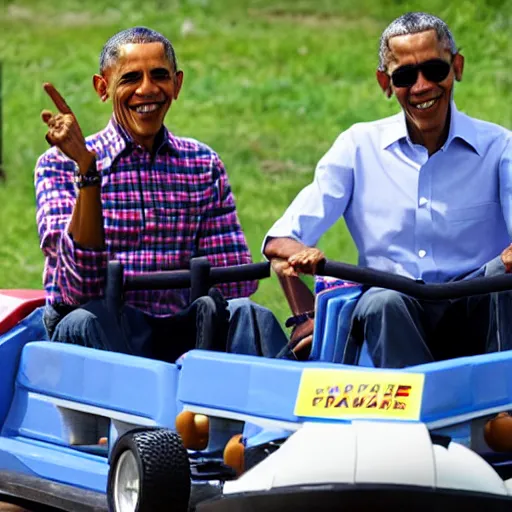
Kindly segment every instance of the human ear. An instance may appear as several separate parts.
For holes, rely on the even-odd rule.
[[[460,82],[462,79],[463,72],[464,68],[464,58],[460,53],[456,53],[453,59],[453,67],[455,79]]]
[[[93,77],[93,85],[96,92],[102,101],[105,102],[109,98],[108,89],[108,85],[105,77],[101,75],[95,74]]]
[[[175,81],[174,96],[174,100],[177,100],[182,86],[183,80],[183,71],[177,71],[175,75]]]
[[[393,92],[391,85],[391,80],[389,76],[386,72],[377,69],[376,73],[376,77],[379,84],[382,90],[386,95],[389,99],[392,96]]]

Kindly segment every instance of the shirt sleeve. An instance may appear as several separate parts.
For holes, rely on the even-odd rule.
[[[500,201],[510,240],[512,241],[512,136],[511,134],[506,142],[504,151],[500,160],[499,169],[499,179]],[[506,270],[500,254],[477,270],[470,274],[467,278],[481,277],[485,276],[488,277],[505,274]]]
[[[224,267],[252,263],[252,259],[238,216],[234,198],[225,168],[219,157],[215,154],[212,165],[213,181],[213,199],[211,205],[202,218],[198,238],[197,256],[206,256],[213,267]],[[220,284],[219,287],[226,298],[244,297],[252,295],[257,289],[258,281],[248,281],[244,282]]]
[[[106,252],[83,248],[74,242],[68,231],[76,198],[74,183],[75,163],[60,156],[54,148],[43,155],[37,162],[35,172],[36,216],[41,248],[49,264],[55,268],[45,268],[53,275],[54,285],[59,291],[64,303],[77,305],[102,295],[107,258]]]
[[[301,190],[280,219],[276,221],[267,234],[262,244],[262,253],[269,238],[285,237],[292,238],[308,246],[315,246],[321,237],[340,217],[344,215],[352,195],[354,184],[354,160],[355,148],[350,130],[342,133],[318,163],[315,172],[313,182]]]
[[[500,201],[510,240],[512,241],[512,134],[510,134],[506,142],[505,147],[500,160],[499,175],[499,181]]]

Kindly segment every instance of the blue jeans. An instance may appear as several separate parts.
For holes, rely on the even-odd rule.
[[[67,342],[90,347],[135,355],[173,362],[184,353],[194,348],[209,348],[210,343],[197,333],[201,331],[207,337],[212,328],[212,318],[209,297],[200,297],[183,312],[168,318],[160,318],[150,317],[139,310],[125,304],[120,311],[114,312],[108,310],[107,303],[101,299],[91,301],[59,318],[59,313],[51,306],[47,306],[45,313],[45,324],[53,341]],[[288,340],[279,323],[271,311],[245,298],[227,300],[227,309],[229,316],[226,330],[222,333],[221,340],[214,340],[217,350],[241,354],[274,357],[286,347]],[[199,326],[196,320],[200,317],[205,325]]]
[[[496,325],[493,320],[491,295],[478,296],[454,300],[436,301],[418,300],[395,291],[378,288],[371,288],[362,295],[355,308],[352,318],[352,326],[348,342],[349,350],[366,342],[373,362],[376,367],[389,368],[399,368],[441,360],[495,351],[496,339]],[[346,351],[347,363],[352,356]]]
[[[352,364],[356,361],[358,349],[366,342],[375,367],[392,368],[399,368],[441,360],[512,349],[512,291],[441,301],[421,301],[395,291],[378,288],[370,288],[360,298],[353,312],[351,329],[347,342],[344,358],[345,363]],[[499,255],[481,268],[470,274],[460,277],[454,280],[505,274],[505,268]]]

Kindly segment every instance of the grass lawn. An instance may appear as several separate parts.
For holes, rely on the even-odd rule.
[[[159,30],[173,41],[185,79],[182,94],[167,116],[167,126],[178,135],[192,136],[212,146],[224,160],[233,186],[242,222],[255,260],[260,261],[260,244],[267,229],[279,217],[298,191],[312,179],[315,165],[340,132],[358,121],[371,120],[398,112],[395,100],[388,101],[380,92],[375,77],[379,34],[393,18],[408,10],[428,10],[448,21],[466,58],[465,79],[456,88],[457,107],[471,115],[512,128],[512,0],[409,1],[399,0],[158,0],[111,2],[100,0],[4,0],[0,7],[0,58],[3,62],[3,147],[7,182],[0,186],[0,288],[40,288],[43,259],[37,241],[32,171],[38,156],[47,148],[39,111],[52,105],[40,86],[45,81],[53,81],[73,109],[86,135],[103,128],[111,113],[110,105],[102,104],[93,91],[90,77],[96,72],[99,52],[107,38],[120,29],[141,24]],[[356,252],[342,221],[326,234],[320,244],[330,258],[356,262]],[[289,314],[275,277],[262,283],[254,299],[273,309],[282,320]]]

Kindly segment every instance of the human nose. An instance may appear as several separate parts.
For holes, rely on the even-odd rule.
[[[413,94],[421,94],[429,90],[433,87],[433,83],[426,79],[423,74],[422,71],[418,71],[418,75],[417,79],[415,83],[411,88],[410,92]]]
[[[150,76],[144,75],[135,93],[140,96],[150,96],[158,93],[158,88]]]

